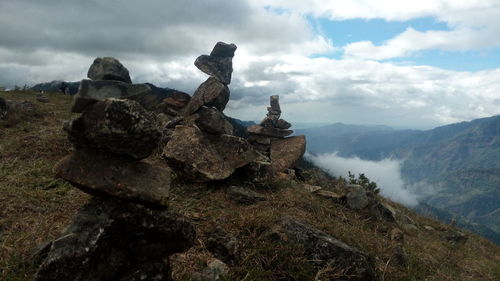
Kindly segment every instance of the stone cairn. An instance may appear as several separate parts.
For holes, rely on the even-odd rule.
[[[41,263],[34,280],[171,280],[168,258],[171,254],[185,251],[193,245],[195,237],[195,229],[186,218],[166,210],[171,178],[171,173],[168,169],[154,166],[141,160],[149,156],[155,149],[161,134],[156,125],[153,113],[147,110],[152,88],[144,84],[132,84],[127,70],[114,58],[97,58],[89,69],[88,76],[91,80],[83,80],[78,93],[74,98],[72,111],[81,115],[64,126],[76,150],[55,166],[56,175],[83,191],[95,196],[76,214],[71,225],[64,231],[61,237],[49,243],[37,253]]]
[[[233,126],[223,113],[230,96],[229,85],[232,73],[232,59],[236,50],[236,45],[218,42],[209,55],[198,56],[195,66],[208,75],[208,79],[200,85],[192,96],[175,90],[158,88],[150,84],[132,84],[128,71],[118,60],[108,57],[95,59],[87,74],[89,79],[82,80],[78,92],[74,97],[71,111],[82,115],[65,124],[64,129],[75,148],[74,152],[60,161],[55,168],[56,176],[65,180],[81,190],[95,196],[77,214],[61,237],[49,243],[38,252],[40,266],[35,281],[50,280],[170,280],[169,256],[186,250],[194,244],[195,229],[185,217],[166,210],[173,172],[188,182],[206,182],[226,179],[237,172],[247,180],[261,182],[293,166],[305,151],[305,136],[283,138],[291,134],[289,123],[281,119],[278,96],[272,96],[268,115],[261,125],[248,128],[250,139],[235,136]],[[157,152],[167,165],[158,166],[142,160]]]
[[[289,168],[294,167],[305,151],[306,143],[305,136],[299,136],[287,137],[294,132],[288,128],[292,127],[290,123],[281,118],[281,111],[278,94],[270,97],[270,107],[267,107],[268,112],[266,116],[260,124],[248,127],[247,131],[250,135],[248,139],[255,149],[260,152],[260,158],[256,161],[252,162],[245,170],[248,176],[254,179],[254,181],[264,181],[277,173],[285,171],[294,174]]]

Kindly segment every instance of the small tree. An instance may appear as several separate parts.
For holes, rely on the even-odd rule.
[[[372,193],[378,194],[380,191],[379,187],[378,189],[376,183],[372,181],[370,181],[369,177],[368,179],[364,173],[359,174],[357,179],[354,174],[349,171],[348,172],[348,179],[349,177],[348,183],[351,184],[356,184],[360,185],[369,191],[374,192]]]

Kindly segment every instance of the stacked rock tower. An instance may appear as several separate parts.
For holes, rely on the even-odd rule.
[[[182,216],[166,211],[171,173],[168,169],[154,166],[141,160],[149,156],[156,147],[161,134],[155,125],[154,114],[146,109],[138,102],[129,98],[137,98],[151,90],[147,85],[132,85],[126,69],[114,58],[97,58],[87,74],[93,80],[83,80],[79,92],[75,97],[72,111],[82,114],[64,126],[76,151],[60,161],[55,168],[56,174],[81,190],[95,196],[77,213],[72,223],[59,238],[47,244],[38,254],[42,261],[34,280],[170,280],[169,255],[187,250],[195,241],[195,228]]]
[[[145,280],[170,280],[169,255],[187,250],[193,245],[196,233],[192,224],[184,217],[167,210],[172,176],[176,175],[185,182],[203,182],[223,180],[233,175],[255,182],[263,182],[292,167],[305,152],[305,136],[284,138],[291,134],[290,124],[281,118],[278,96],[272,96],[267,116],[260,125],[248,128],[250,139],[234,135],[233,125],[223,112],[229,100],[232,71],[232,59],[236,50],[236,45],[218,42],[209,55],[199,56],[194,63],[200,70],[209,75],[208,79],[200,85],[192,96],[172,89],[158,88],[151,84],[133,84],[128,71],[117,59],[107,57],[95,59],[86,76],[91,79],[82,80],[78,92],[73,99],[72,112],[81,114],[63,126],[76,150],[55,165],[56,176],[65,180],[77,188],[93,196],[74,218],[72,223],[59,238],[47,244],[38,254],[41,263],[35,281],[62,280],[92,281],[97,280],[124,281]],[[144,160],[152,155],[154,161]]]

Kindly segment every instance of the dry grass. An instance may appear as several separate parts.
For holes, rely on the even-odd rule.
[[[281,216],[290,216],[310,224],[367,253],[372,260],[380,280],[386,281],[463,280],[500,280],[500,247],[472,234],[468,234],[469,240],[463,244],[453,245],[442,238],[443,232],[452,228],[434,220],[419,216],[399,205],[391,203],[395,207],[413,218],[419,226],[418,230],[405,233],[404,247],[409,257],[409,266],[401,266],[395,263],[393,256],[395,244],[389,238],[389,233],[396,223],[371,220],[367,213],[350,210],[341,205],[308,193],[296,182],[278,181],[257,189],[269,199],[249,206],[239,206],[226,199],[225,188],[232,184],[245,184],[240,182],[228,181],[215,184],[190,185],[178,183],[173,187],[171,209],[192,218],[198,233],[197,243],[193,248],[172,258],[174,280],[191,280],[192,273],[201,271],[208,259],[212,257],[205,244],[208,236],[217,226],[232,234],[240,243],[241,260],[232,266],[227,280],[342,280],[343,270],[338,268],[317,269],[310,265],[300,246],[271,240],[266,233]],[[71,187],[64,182],[53,179],[52,166],[61,158],[70,152],[71,147],[61,129],[62,120],[70,118],[69,108],[70,97],[57,94],[49,94],[50,103],[44,104],[36,103],[40,108],[40,117],[23,120],[10,128],[0,127],[0,280],[30,281],[35,270],[32,257],[33,252],[45,241],[55,238],[70,221],[76,210],[88,200],[88,196]],[[33,93],[0,93],[0,96],[10,99],[36,101]],[[423,229],[424,225],[431,226],[436,230],[430,231]]]

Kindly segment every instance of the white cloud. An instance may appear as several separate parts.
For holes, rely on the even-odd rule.
[[[484,50],[482,49],[500,47],[500,22],[500,2],[496,0],[429,0],[417,1],[375,0],[329,1],[318,0],[308,1],[271,0],[271,5],[286,8],[299,13],[313,15],[317,17],[324,17],[334,20],[359,19],[383,19],[389,21],[405,21],[413,19],[428,17],[433,18],[437,21],[447,23],[451,30],[430,30],[420,31],[410,28],[378,46],[369,41],[354,42],[344,47],[344,55],[348,57],[379,60],[410,56],[421,50],[437,49],[447,51]]]
[[[337,156],[337,152],[315,156],[306,153],[306,157],[315,164],[329,173],[334,176],[338,176],[347,177],[349,171],[357,176],[362,172],[372,181],[376,182],[381,191],[381,195],[395,201],[410,207],[416,206],[422,196],[417,194],[412,190],[407,188],[401,176],[401,161],[393,159],[384,159],[380,161],[373,161],[363,160],[357,157],[345,158]]]

